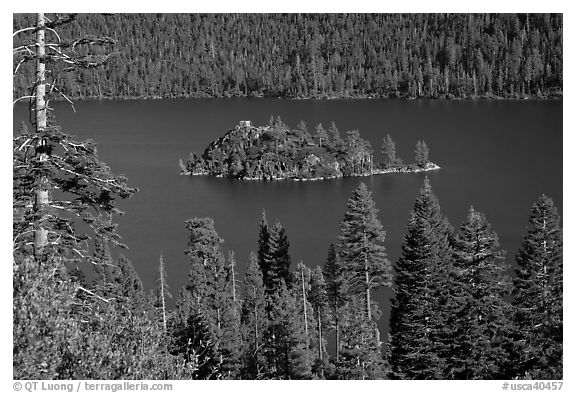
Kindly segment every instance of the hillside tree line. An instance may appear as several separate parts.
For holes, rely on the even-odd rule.
[[[403,97],[451,98],[497,97],[512,98],[561,96],[563,83],[563,19],[561,14],[117,14],[113,15],[81,14],[71,23],[61,27],[62,34],[69,36],[109,37],[117,42],[114,58],[105,69],[87,69],[75,75],[60,74],[62,88],[70,98],[116,98],[258,96],[287,97]],[[34,68],[25,66],[14,80],[15,95],[20,96],[29,91]],[[33,15],[15,14],[14,31],[30,24]]]

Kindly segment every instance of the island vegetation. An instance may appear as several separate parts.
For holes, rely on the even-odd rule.
[[[382,147],[383,162],[375,162],[373,150],[369,141],[362,139],[358,130],[346,131],[344,139],[334,123],[326,130],[320,122],[311,132],[303,120],[295,129],[290,129],[279,117],[271,118],[267,126],[253,126],[250,121],[242,121],[222,137],[210,143],[200,157],[193,153],[185,163],[180,159],[181,175],[211,175],[221,177],[231,177],[246,180],[320,180],[352,176],[361,176],[397,172],[421,172],[439,169],[439,166],[429,160],[429,149],[424,141],[418,141],[416,145],[415,163],[407,165],[396,155],[395,143],[388,134],[383,140]]]

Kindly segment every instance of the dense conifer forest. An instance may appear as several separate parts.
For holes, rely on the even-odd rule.
[[[109,15],[87,14],[78,16],[76,22],[60,27],[61,34],[68,37],[111,37],[117,44],[109,66],[104,69],[87,68],[76,75],[61,74],[61,90],[71,98],[137,98],[257,96],[313,98],[328,97],[402,97],[457,98],[492,97],[513,98],[562,96],[563,19],[561,14],[230,14],[121,14]],[[24,67],[14,80],[15,95],[20,96],[30,91],[34,67]],[[32,15],[14,15],[14,30],[28,26],[33,19]]]
[[[425,179],[405,229],[401,256],[396,262],[387,258],[386,234],[371,192],[363,182],[351,193],[336,237],[322,265],[314,268],[291,260],[289,235],[281,223],[263,212],[250,261],[237,261],[233,252],[225,256],[216,223],[209,217],[193,217],[181,223],[188,239],[183,256],[188,262],[188,283],[180,288],[168,288],[166,265],[172,263],[158,254],[157,286],[145,289],[131,261],[113,255],[111,248],[123,246],[114,221],[119,214],[117,199],[130,198],[137,190],[99,159],[94,141],[78,141],[57,125],[49,109],[50,85],[46,79],[53,61],[65,61],[82,83],[75,91],[85,97],[93,95],[91,80],[81,80],[106,59],[73,51],[66,40],[54,45],[55,53],[46,52],[45,33],[56,28],[64,38],[71,18],[38,15],[28,31],[31,44],[23,47],[38,73],[32,79],[35,88],[30,99],[33,130],[23,124],[13,138],[13,379],[499,379],[563,379],[563,247],[561,218],[552,200],[543,194],[526,214],[526,229],[520,250],[507,256],[500,247],[497,234],[484,214],[471,207],[465,220],[455,230],[442,212],[429,180]],[[484,16],[462,17],[432,15],[428,16],[381,16],[407,24],[460,19],[476,27],[494,18],[516,22],[520,36],[558,22],[558,17]],[[183,33],[174,22],[164,24],[170,33],[155,32],[161,18],[198,18],[197,16],[147,16],[138,27],[127,22],[118,30],[150,35],[147,43],[135,39],[130,45],[146,51],[155,46],[152,38],[166,33],[165,40]],[[306,27],[337,16],[251,16],[243,34],[272,28],[288,37],[296,30],[283,31],[275,19],[290,18]],[[384,315],[373,294],[385,286],[394,290],[389,337],[382,337],[376,323]],[[387,136],[382,143],[387,165],[398,165],[393,141]],[[201,17],[232,24],[226,29],[214,29],[213,34],[225,34],[241,16],[205,16]],[[101,16],[77,20],[98,33],[114,33],[102,29]],[[99,88],[109,89],[127,74],[106,69],[110,76]],[[351,16],[338,34],[360,27],[353,22],[369,16]],[[112,21],[137,20],[143,16],[114,15]],[[82,43],[107,45],[106,39],[92,38]],[[237,264],[249,265],[243,277],[237,274]],[[176,296],[175,308],[167,308],[167,297]],[[212,62],[222,56],[214,43]],[[166,85],[181,88],[184,84],[168,79]],[[359,58],[348,54],[341,61],[355,61]],[[134,57],[152,67],[146,56]],[[419,160],[427,156],[421,142]],[[541,85],[523,84],[529,90]],[[151,87],[143,84],[142,96]],[[363,36],[355,31],[353,42]],[[302,56],[301,65],[312,59]],[[165,47],[178,50],[179,44]],[[522,91],[519,83],[512,91]]]

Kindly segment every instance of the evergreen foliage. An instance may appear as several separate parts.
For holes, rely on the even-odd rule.
[[[237,334],[240,328],[230,288],[231,284],[231,278],[220,247],[222,240],[214,229],[214,224],[212,218],[195,218],[186,222],[187,227],[190,233],[189,247],[186,252],[190,258],[190,284],[186,287],[190,292],[193,304],[197,311],[194,315],[194,322],[200,317],[212,336],[217,356],[217,368],[214,372],[218,374],[220,378],[234,378],[238,376],[239,372],[240,342]]]
[[[213,330],[210,326],[210,322],[206,315],[200,307],[198,307],[196,301],[188,289],[182,288],[176,303],[176,310],[175,314],[171,320],[170,327],[171,344],[170,349],[171,354],[178,357],[185,367],[193,372],[193,379],[215,379],[218,375],[218,355],[216,346],[217,344]]]
[[[377,216],[378,211],[365,184],[361,182],[348,201],[346,214],[340,224],[338,254],[331,247],[325,271],[328,275],[332,303],[336,308],[335,313],[338,319],[336,372],[339,378],[350,379],[369,379],[381,378],[385,376],[379,331],[373,319],[379,318],[379,311],[376,303],[372,299],[372,292],[382,286],[390,286],[392,280],[390,263],[386,258],[384,243],[385,233]],[[339,272],[341,277],[334,279],[333,275]]]
[[[314,180],[335,178],[347,176],[360,176],[393,172],[417,172],[439,168],[429,160],[429,150],[424,142],[417,142],[416,164],[404,165],[401,160],[395,156],[395,144],[388,134],[381,149],[384,156],[384,163],[376,162],[370,142],[361,138],[358,130],[347,131],[345,140],[341,138],[338,130],[333,122],[327,132],[320,123],[316,128],[314,138],[306,131],[300,128],[307,126],[300,124],[297,128],[292,130],[278,119],[273,119],[267,126],[253,126],[243,121],[220,138],[211,142],[200,157],[193,153],[186,162],[180,161],[181,175],[211,175],[219,177],[230,177],[249,180]]]
[[[290,287],[291,283],[290,268],[291,262],[291,258],[289,254],[289,242],[285,230],[282,226],[279,221],[276,221],[270,232],[268,247],[268,250],[271,262],[268,276],[270,289],[277,288],[282,281],[286,286]]]
[[[86,69],[78,77],[64,76],[62,90],[71,98],[202,97],[240,96],[303,97],[495,97],[516,98],[527,97],[553,97],[563,94],[563,14],[259,14],[119,14],[110,15],[80,14],[75,22],[61,28],[63,36],[106,36],[118,41],[113,66],[102,70]],[[25,64],[14,80],[15,95],[26,95],[34,71]],[[31,15],[15,14],[13,20],[14,30],[30,25]]]
[[[268,327],[265,333],[265,352],[267,367],[265,375],[266,379],[309,379],[311,375],[312,358],[307,343],[304,321],[297,309],[296,299],[291,295],[284,282],[281,282],[276,292],[267,297],[268,306],[270,310]]]
[[[522,246],[516,256],[518,267],[515,271],[513,302],[515,309],[515,330],[518,338],[514,352],[514,377],[540,379],[563,379],[563,250],[562,231],[560,225],[560,216],[551,198],[542,195],[532,207],[527,232],[524,236]]]
[[[463,300],[463,307],[458,313],[458,320],[452,324],[456,329],[450,367],[456,379],[501,379],[505,377],[508,364],[508,349],[510,345],[512,329],[511,320],[512,309],[506,298],[511,292],[511,281],[506,272],[508,267],[504,260],[504,251],[499,249],[498,237],[483,214],[476,211],[471,207],[467,218],[454,240],[454,263],[458,270],[459,289]]]
[[[383,161],[383,165],[386,169],[397,166],[402,164],[402,160],[396,156],[396,145],[388,133],[383,140],[381,148],[384,159]]]
[[[264,334],[267,327],[267,321],[265,289],[262,273],[259,267],[256,254],[251,253],[249,265],[244,278],[244,287],[241,318],[243,343],[242,358],[243,362],[242,375],[242,379],[259,379],[263,378],[264,361],[262,352],[262,348],[264,344]]]
[[[456,299],[452,298],[452,282],[453,273],[450,243],[451,227],[440,211],[440,206],[427,177],[413,208],[402,246],[402,253],[395,269],[395,297],[392,302],[390,322],[389,359],[391,377],[401,379],[440,379],[449,377],[445,374],[445,364],[450,355],[447,347],[452,340],[450,326],[446,322],[457,308]]]
[[[266,218],[264,211],[259,229],[258,252],[258,261],[262,274],[267,296],[270,295],[279,287],[281,282],[289,286],[290,284],[290,272],[291,258],[289,254],[289,242],[285,230],[278,221],[269,229]]]
[[[266,286],[269,280],[268,277],[271,262],[270,257],[269,246],[269,242],[270,236],[265,212],[263,209],[261,221],[259,225],[258,244],[258,262],[262,275],[263,281]]]
[[[377,335],[377,328],[374,322],[365,317],[366,300],[356,296],[352,296],[349,302],[343,307],[342,312],[343,317],[341,323],[342,328],[341,337],[342,346],[340,352],[340,357],[336,364],[336,374],[339,379],[353,380],[374,379],[384,379],[386,375],[380,342]]]
[[[347,204],[347,210],[343,219],[340,224],[339,245],[339,255],[342,259],[342,263],[349,294],[360,294],[365,297],[366,315],[369,320],[378,314],[371,300],[371,292],[382,286],[391,286],[392,270],[390,263],[386,258],[384,243],[385,233],[377,216],[378,211],[375,206],[370,193],[364,183],[360,184],[354,191]]]
[[[425,142],[423,141],[418,141],[416,145],[415,156],[415,161],[418,166],[422,167],[426,167],[429,162],[429,150]]]
[[[325,278],[328,302],[334,313],[344,302],[347,289],[347,283],[344,279],[344,268],[335,246],[332,243],[329,247],[327,259],[323,266],[322,271]]]
[[[277,118],[270,125],[258,127],[242,123],[226,133],[223,137],[211,142],[200,157],[194,155],[182,165],[181,173],[191,175],[203,175],[208,174],[223,177],[231,177],[243,179],[292,179],[331,178],[372,173],[373,165],[372,152],[369,142],[362,139],[357,131],[349,131],[346,143],[340,139],[334,126],[327,133],[320,124],[316,127],[314,139],[309,133],[298,128],[291,129]]]
[[[333,325],[335,332],[336,360],[339,361],[340,343],[340,310],[347,300],[348,282],[345,277],[343,264],[336,250],[335,244],[331,244],[328,251],[328,256],[326,261],[323,266],[322,270],[324,275],[327,287],[327,293],[328,303],[331,309],[333,317]]]
[[[316,347],[318,359],[316,363],[315,371],[320,377],[324,377],[325,369],[327,367],[328,355],[326,348],[326,336],[332,323],[332,314],[328,299],[327,286],[321,267],[317,266],[311,273],[310,280],[310,288],[308,298],[312,307],[311,311],[315,320],[317,321],[315,329],[316,343]]]
[[[120,238],[116,232],[116,224],[112,223],[112,216],[123,214],[115,205],[115,198],[127,198],[133,195],[136,190],[127,186],[125,177],[112,174],[109,168],[98,157],[96,147],[93,141],[77,142],[55,125],[50,125],[39,132],[29,132],[24,129],[13,140],[13,229],[16,252],[23,256],[32,254],[31,244],[35,228],[40,225],[48,231],[48,242],[44,257],[56,255],[75,261],[89,260],[93,243],[97,238],[121,246]],[[62,192],[50,196],[49,204],[42,213],[36,210],[34,202],[38,188],[52,190],[57,189]],[[49,147],[48,159],[40,161],[39,156],[40,152],[45,146]],[[71,216],[79,217],[89,230],[83,231]],[[65,211],[67,214],[57,214],[56,211]]]
[[[77,141],[55,125],[53,116],[43,116],[49,107],[49,95],[45,95],[46,77],[33,78],[33,101],[44,102],[33,118],[34,133],[22,125],[13,140],[13,355],[14,379],[172,379],[189,378],[191,374],[178,359],[169,354],[163,332],[151,316],[152,310],[142,290],[142,285],[130,262],[122,256],[117,262],[111,257],[110,245],[122,245],[112,217],[121,213],[116,206],[116,199],[130,197],[136,190],[128,186],[124,177],[112,174],[108,166],[99,159],[95,143],[91,141]],[[41,53],[42,45],[37,45],[37,53],[29,52],[24,60],[37,60],[37,66],[52,78],[57,72],[52,60],[65,55],[70,70],[101,64],[107,56],[91,60],[68,51],[67,40],[62,34],[63,39],[50,47],[58,53]],[[39,13],[31,28],[19,33],[32,32],[37,35],[36,40],[26,40],[26,46],[37,44],[46,29],[60,28],[75,17],[61,15],[48,21]],[[87,262],[94,267],[90,281],[82,270]],[[79,47],[89,42],[77,39]],[[47,235],[38,243],[38,233]],[[93,37],[92,43],[105,42]],[[24,76],[16,72],[16,80]],[[47,70],[46,63],[54,67]],[[22,47],[13,53],[21,53]]]

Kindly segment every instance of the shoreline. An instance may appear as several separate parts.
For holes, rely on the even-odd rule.
[[[165,97],[159,96],[141,96],[137,97],[133,96],[96,97],[71,98],[75,102],[121,101],[156,101],[175,100],[214,99],[232,99],[236,98],[249,99],[273,99],[302,101],[303,100],[319,101],[342,100],[376,100],[380,99],[414,101],[412,100],[453,101],[557,101],[563,100],[563,94],[554,94],[540,97],[531,95],[514,97],[502,96],[491,96],[481,95],[473,97],[469,96],[464,97],[448,96],[433,97],[425,96],[412,97],[408,96],[396,95],[381,96],[373,95],[360,95],[344,95],[322,96],[308,97],[302,96],[246,95],[222,95],[218,96],[208,95],[169,96]],[[53,97],[51,100],[56,102],[67,101],[61,97]]]
[[[408,166],[404,166],[396,168],[382,169],[375,169],[368,173],[358,174],[347,176],[342,175],[338,176],[313,177],[309,178],[285,177],[274,176],[268,177],[241,177],[225,176],[221,174],[215,175],[205,172],[194,173],[181,171],[180,176],[210,176],[218,178],[229,178],[244,181],[318,181],[335,179],[347,177],[367,177],[375,175],[379,175],[393,173],[416,173],[433,171],[441,169],[441,167],[434,163],[428,163],[426,167],[411,168]]]
[[[563,100],[564,96],[562,87],[556,87],[548,89],[545,93],[537,94],[524,94],[504,95],[500,96],[489,93],[470,95],[458,96],[452,93],[448,93],[432,96],[420,95],[422,96],[410,96],[409,94],[398,92],[390,92],[386,94],[351,92],[343,92],[321,93],[314,95],[306,96],[308,95],[268,94],[263,92],[255,91],[248,93],[235,93],[225,92],[217,94],[211,94],[203,92],[198,92],[190,94],[179,94],[163,96],[159,95],[152,95],[130,96],[126,95],[90,96],[70,97],[74,102],[109,101],[165,100],[188,99],[208,99],[231,98],[263,99],[267,98],[287,100],[311,100],[316,101],[339,100],[367,100],[388,99],[411,100],[442,100],[471,101],[475,100],[486,101],[522,101],[526,100],[539,101],[552,100],[554,101]],[[66,101],[62,96],[56,95],[50,99],[56,101]]]

